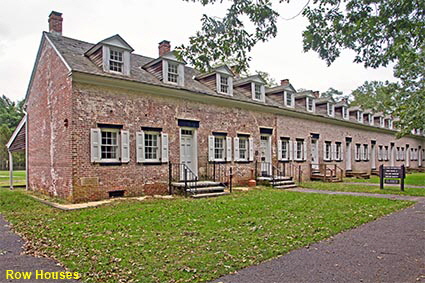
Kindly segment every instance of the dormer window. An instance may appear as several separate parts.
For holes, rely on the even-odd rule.
[[[347,107],[342,107],[342,113],[343,119],[344,119],[348,120],[349,118],[348,111]]]
[[[311,97],[306,97],[306,101],[307,111],[312,112],[314,112],[315,105],[314,103],[314,99]]]
[[[357,121],[360,123],[364,122],[363,121],[363,116],[361,111],[357,111]]]
[[[331,103],[327,103],[327,110],[328,116],[329,116],[333,117],[334,115],[334,105]]]
[[[123,71],[123,67],[124,63],[123,58],[123,52],[118,50],[110,49],[109,68],[110,71],[122,73]]]
[[[382,117],[380,117],[380,127],[384,127],[384,118]]]
[[[372,119],[372,114],[369,113],[368,116],[369,124],[372,125],[374,124],[373,117]]]
[[[263,85],[258,83],[253,82],[251,83],[252,93],[252,99],[257,101],[261,101],[264,102],[265,100],[265,89]]]
[[[293,93],[285,91],[284,96],[285,106],[290,107],[294,107],[294,97]]]
[[[178,81],[178,75],[179,77],[178,70],[178,64],[170,62],[168,64],[168,75],[167,73],[168,78],[168,82],[177,83]]]
[[[232,77],[225,75],[226,74],[217,73],[217,92],[222,94],[231,95],[233,94],[233,81]]]
[[[388,127],[389,129],[393,129],[393,122],[394,121],[390,120],[388,122]],[[420,134],[420,132],[419,128],[418,131],[419,133],[417,134]]]

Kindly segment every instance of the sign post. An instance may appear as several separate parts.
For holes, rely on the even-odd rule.
[[[380,189],[384,189],[384,183],[389,184],[400,184],[400,187],[401,191],[404,191],[405,165],[401,165],[400,167],[394,166],[384,166],[381,164],[379,168],[380,184]],[[401,179],[399,180],[394,180],[396,179]],[[392,179],[387,179],[387,178],[391,178]]]

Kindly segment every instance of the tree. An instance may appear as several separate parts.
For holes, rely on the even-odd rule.
[[[370,82],[366,81],[364,84],[352,92],[353,101],[351,103],[352,106],[360,106],[364,109],[372,109],[376,112],[383,112],[387,114],[393,114],[396,107],[397,103],[394,98],[395,94],[399,91],[399,86],[394,83],[375,81]]]
[[[314,0],[308,2],[302,14],[309,20],[309,24],[303,34],[305,51],[313,50],[330,65],[341,53],[342,49],[350,49],[357,52],[353,62],[362,63],[366,67],[376,68],[380,66],[386,66],[390,63],[395,63],[394,75],[401,80],[400,90],[395,98],[401,102],[394,111],[401,119],[400,123],[403,128],[403,133],[407,133],[414,128],[425,129],[425,88],[424,84],[425,64],[425,45],[423,33],[425,29],[425,11],[423,1],[415,0],[410,1],[388,0]],[[251,59],[248,53],[259,41],[266,41],[276,36],[277,30],[276,24],[279,14],[272,6],[272,0],[233,0],[226,14],[222,19],[212,18],[204,15],[202,19],[202,29],[194,36],[190,37],[188,46],[183,45],[178,48],[179,54],[201,71],[208,70],[212,63],[232,58],[236,61],[238,70],[246,70]],[[205,5],[217,3],[217,0],[190,0]],[[246,17],[253,26],[251,30],[245,27],[243,21]],[[283,0],[276,0],[275,3],[290,2]]]
[[[344,95],[343,92],[338,90],[331,87],[328,90],[322,93],[321,94],[322,97],[330,97],[334,99],[335,101],[339,101],[343,99],[346,99],[348,103],[348,101],[350,96],[348,95]]]
[[[264,79],[266,83],[266,86],[270,88],[278,85],[277,81],[272,77],[271,77],[269,73],[264,71],[256,70],[255,73]]]
[[[13,102],[8,98],[4,95],[0,98],[0,125],[7,125],[7,126],[12,132],[19,123],[23,116],[23,111],[22,109],[23,105],[23,101],[17,103]]]

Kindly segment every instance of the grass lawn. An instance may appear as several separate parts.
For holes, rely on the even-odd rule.
[[[395,194],[399,195],[420,196],[425,196],[425,188],[413,188],[405,187],[404,192],[400,191],[400,186],[389,186],[384,184],[384,189],[382,190],[379,189],[379,186],[373,186],[359,183],[359,184],[330,183],[328,183],[317,181],[314,182],[305,182],[300,185],[301,187],[306,188],[312,189],[333,191],[354,192],[378,193],[381,194]]]
[[[409,174],[406,174],[405,183],[405,185],[425,186],[425,173],[413,173]],[[346,182],[360,182],[375,183],[379,183],[379,176],[371,176],[371,178],[369,179],[346,178],[343,180]]]
[[[142,202],[128,200],[115,202],[101,207],[74,211],[59,211],[35,201],[23,192],[0,189],[0,212],[13,224],[14,229],[31,241],[33,249],[57,259],[71,270],[80,272],[84,282],[198,282],[211,280],[220,276],[283,254],[291,250],[311,244],[389,213],[410,206],[412,202],[349,196],[308,194],[267,189],[240,192],[224,197],[198,200],[179,198],[172,200],[153,200]]]
[[[17,185],[25,185],[25,171],[15,171],[13,172],[14,180],[14,184]],[[0,171],[0,187],[9,187],[9,171]]]

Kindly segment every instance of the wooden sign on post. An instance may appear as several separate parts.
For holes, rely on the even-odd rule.
[[[401,191],[404,191],[405,165],[397,166],[386,166],[380,165],[379,169],[380,183],[380,189],[384,189],[384,183],[389,184],[400,184],[400,187]],[[401,180],[393,180],[397,178]],[[387,179],[387,178],[391,178],[392,179]]]

